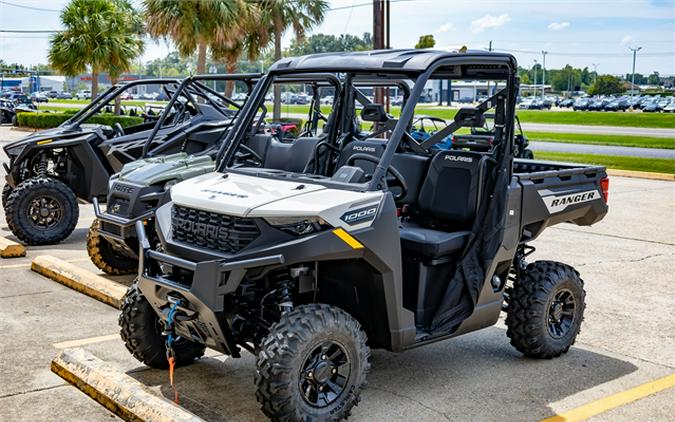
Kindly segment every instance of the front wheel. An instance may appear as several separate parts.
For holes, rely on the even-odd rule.
[[[551,261],[537,261],[527,266],[522,277],[516,281],[509,293],[509,297],[506,322],[507,326],[507,335],[511,340],[511,344],[519,351],[529,357],[550,359],[567,352],[579,333],[585,308],[585,293],[582,280],[576,270],[568,265]]]
[[[367,344],[367,338],[359,323],[343,310],[323,304],[302,305],[282,317],[271,329],[268,336],[263,340],[258,357],[255,381],[257,388],[256,396],[265,414],[274,421],[304,421],[308,420],[337,421],[348,418],[352,408],[359,403],[361,390],[366,386],[366,380],[370,365],[370,350]]]
[[[32,245],[47,245],[56,244],[67,238],[75,228],[79,217],[79,209],[75,195],[69,187],[57,179],[45,177],[36,177],[24,181],[17,185],[8,197],[5,209],[7,224],[14,235],[27,244]]]
[[[114,245],[110,243],[107,239],[100,235],[99,231],[100,223],[98,219],[95,219],[90,227],[87,237],[87,251],[92,262],[95,266],[107,274],[114,275],[131,274],[136,272],[138,267],[138,260],[123,253],[116,250]]]
[[[130,353],[138,360],[152,368],[161,369],[167,369],[169,365],[166,353],[165,338],[162,334],[164,327],[158,316],[148,301],[141,293],[135,282],[128,290],[124,298],[122,310],[118,320],[121,337]],[[180,366],[189,364],[204,354],[205,346],[185,339],[178,339],[174,346],[176,364]]]
[[[2,191],[2,198],[1,196],[3,209],[7,207],[8,199],[13,190],[13,189],[9,184],[5,184]]]

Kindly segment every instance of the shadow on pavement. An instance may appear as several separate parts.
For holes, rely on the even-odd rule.
[[[350,420],[364,421],[375,420],[401,420],[434,421],[442,420],[521,421],[539,420],[552,414],[549,404],[564,398],[626,375],[638,369],[633,364],[574,346],[567,355],[551,360],[526,359],[510,346],[504,330],[495,326],[483,331],[398,354],[374,350],[368,388],[363,392],[361,404],[354,410]],[[253,380],[255,365],[255,358],[248,354],[242,359],[219,357],[203,358],[194,365],[177,369],[176,376],[182,406],[209,421],[250,421],[265,420],[256,401]],[[130,375],[147,385],[160,386],[161,393],[168,399],[173,399],[173,393],[168,387],[166,371],[154,370],[131,371]]]

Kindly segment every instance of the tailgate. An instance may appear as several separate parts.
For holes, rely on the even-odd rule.
[[[608,208],[606,201],[606,193],[602,190],[607,188],[607,176],[605,167],[529,160],[517,160],[514,164],[514,170],[522,191],[521,226],[523,230],[522,240],[528,241],[538,236],[544,228],[563,222],[568,222],[583,226],[593,224],[601,220],[606,215]]]

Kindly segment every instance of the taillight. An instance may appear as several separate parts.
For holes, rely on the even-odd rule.
[[[601,178],[600,184],[603,196],[603,198],[606,203],[608,202],[609,186],[609,179],[610,178],[606,177],[602,179]]]

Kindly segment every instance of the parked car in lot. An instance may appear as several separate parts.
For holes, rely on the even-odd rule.
[[[628,109],[629,105],[628,100],[624,99],[615,99],[606,104],[604,108],[605,111],[624,111]]]
[[[70,92],[66,91],[64,91],[57,93],[56,98],[57,99],[72,99],[73,97],[73,96]]]
[[[574,111],[583,111],[587,110],[590,103],[590,99],[586,97],[581,97],[583,98],[578,98],[574,103],[572,107]]]
[[[642,108],[641,108],[643,112],[658,112],[662,110],[663,108],[659,103],[659,102],[652,100],[652,101],[644,103],[643,102]]]
[[[575,101],[571,98],[567,98],[569,99],[564,99],[559,102],[558,107],[565,108],[569,108],[573,106]]]
[[[42,103],[47,103],[48,99],[47,95],[41,92],[33,92],[30,97],[33,102]]]
[[[92,95],[91,91],[89,90],[81,90],[77,92],[76,97],[77,99],[82,100],[87,99],[91,99]]]

